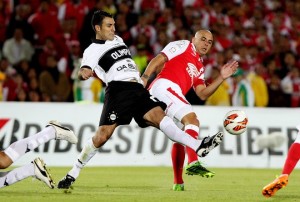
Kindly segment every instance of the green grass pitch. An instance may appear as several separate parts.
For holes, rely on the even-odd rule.
[[[199,202],[228,202],[232,202],[281,201],[298,201],[300,197],[300,172],[296,169],[290,177],[290,181],[287,187],[281,190],[272,198],[264,198],[261,194],[262,187],[273,180],[276,174],[280,174],[280,169],[233,169],[215,168],[216,176],[212,178],[203,178],[199,176],[190,176],[184,175],[185,183],[185,191],[181,192],[172,191],[172,167],[86,167],[82,171],[80,176],[70,190],[64,191],[56,188],[50,189],[40,181],[30,178],[11,186],[0,189],[0,201],[37,202],[88,202],[92,201],[109,202],[189,202],[195,201]],[[48,167],[56,183],[63,177],[70,168],[60,167]]]

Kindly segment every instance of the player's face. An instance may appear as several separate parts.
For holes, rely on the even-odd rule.
[[[208,53],[208,52],[212,46],[213,42],[213,37],[211,33],[212,32],[206,31],[198,31],[195,36],[192,40],[192,41],[196,48],[196,50],[200,55],[204,55]]]
[[[115,22],[113,18],[105,17],[102,22],[102,25],[98,27],[97,32],[97,39],[104,40],[113,40],[115,35]]]

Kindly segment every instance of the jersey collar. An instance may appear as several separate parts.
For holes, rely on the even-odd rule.
[[[199,56],[198,60],[201,62],[203,62],[203,59],[200,54],[198,54],[196,50],[195,46],[191,41],[192,50],[193,50],[195,54]]]
[[[195,46],[191,41],[192,50],[193,50],[195,54],[199,55],[196,50]]]
[[[105,40],[101,40],[93,38],[92,41],[94,43],[101,44],[103,44],[107,41]]]

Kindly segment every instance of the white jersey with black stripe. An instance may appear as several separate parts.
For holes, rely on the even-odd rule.
[[[91,68],[95,73],[103,82],[107,84],[112,81],[126,81],[135,80],[142,83],[138,69],[135,63],[132,59],[129,49],[123,41],[119,36],[115,35],[114,39],[112,41],[106,40],[107,41],[94,39],[92,44],[84,51],[82,60],[81,67],[87,66]]]

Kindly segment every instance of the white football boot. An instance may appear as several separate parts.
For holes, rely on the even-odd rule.
[[[78,138],[76,136],[73,131],[66,127],[61,126],[61,125],[58,121],[52,120],[54,121],[50,121],[46,127],[53,126],[55,128],[56,134],[56,138],[54,139],[65,140],[73,144],[76,144],[78,142]]]
[[[35,176],[38,180],[43,181],[46,185],[52,189],[55,187],[54,182],[52,178],[50,173],[48,171],[46,167],[46,165],[43,161],[43,160],[38,157],[31,162],[34,164],[34,168]]]

